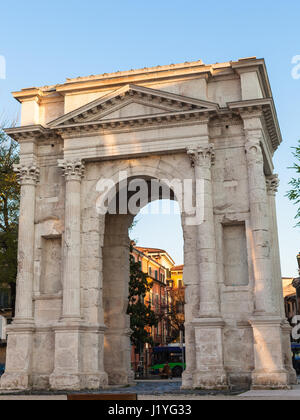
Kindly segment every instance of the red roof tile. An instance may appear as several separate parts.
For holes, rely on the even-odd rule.
[[[156,253],[166,253],[166,251],[161,249],[154,248],[138,247],[135,246],[135,248],[141,252]]]
[[[184,267],[184,265],[178,265],[180,266],[175,266],[171,268],[171,271],[183,271]]]

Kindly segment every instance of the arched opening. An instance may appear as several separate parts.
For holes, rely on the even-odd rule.
[[[138,369],[142,366],[144,375],[151,375],[151,367],[156,361],[153,357],[153,348],[176,348],[183,347],[184,337],[184,301],[183,254],[182,216],[173,189],[152,177],[131,177],[123,185],[119,184],[113,193],[108,194],[106,203],[108,210],[105,216],[105,231],[103,249],[103,296],[104,320],[106,327],[104,349],[104,368],[109,380],[109,384],[129,384],[137,374]],[[147,280],[151,285],[151,289],[147,294],[144,301],[157,316],[157,325],[151,329],[147,328],[148,335],[152,338],[154,344],[137,349],[131,342],[130,318],[127,314],[129,289],[130,269],[130,252],[135,262],[139,263],[143,273],[147,275]],[[173,361],[171,368],[178,366],[185,367],[183,351]],[[181,324],[178,328],[177,335],[174,319],[176,310],[182,313]],[[175,291],[179,287],[182,298],[180,302],[175,302]],[[163,362],[172,362],[171,358],[175,351],[170,351],[169,358],[165,353]],[[143,233],[142,225],[152,229],[152,235]],[[172,249],[175,251],[177,262],[171,255]],[[182,376],[178,369],[173,369],[177,376]],[[135,234],[138,230],[142,235],[135,239]],[[124,199],[127,203],[124,210]],[[138,223],[133,225],[137,219]],[[125,193],[126,197],[121,196]]]

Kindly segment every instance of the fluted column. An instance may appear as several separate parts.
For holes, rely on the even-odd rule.
[[[282,278],[280,259],[279,245],[278,236],[278,230],[276,210],[276,194],[278,191],[279,183],[279,179],[277,174],[273,174],[266,178],[266,186],[269,204],[269,224],[271,231],[271,255],[272,259],[273,279],[274,285],[276,286],[275,290],[276,298],[275,300],[277,312],[284,320],[285,318],[285,312],[283,295]]]
[[[271,236],[269,229],[269,209],[267,192],[266,187],[266,178],[264,172],[264,159],[261,144],[262,138],[262,134],[261,130],[246,131],[246,142],[245,146],[248,170],[249,194],[252,241],[252,257],[254,268],[255,290],[255,315],[273,315],[276,311],[273,297],[272,282]]]
[[[279,290],[274,275],[272,244],[275,235],[274,228],[271,222],[271,212],[267,188],[267,181],[264,170],[264,159],[262,145],[264,140],[261,127],[254,129],[253,127],[256,122],[250,119],[245,123],[247,127],[253,126],[245,130],[246,138],[245,148],[247,160],[249,191],[252,256],[254,271],[255,312],[250,320],[252,326],[254,339],[254,351],[255,369],[252,373],[252,387],[257,389],[264,388],[286,388],[291,381],[291,376],[286,368],[286,361],[287,353],[285,347],[284,333],[283,329],[284,321],[280,315],[277,302]]]
[[[271,248],[272,252],[272,257],[273,279],[275,298],[277,313],[283,321],[282,324],[282,349],[283,353],[284,367],[288,373],[288,384],[297,384],[297,378],[296,373],[293,367],[291,352],[291,327],[286,318],[284,303],[282,281],[278,235],[278,230],[276,210],[276,193],[278,192],[279,180],[277,173],[266,177],[266,185],[269,203],[270,222],[270,226],[272,234]]]
[[[188,148],[187,152],[195,171],[195,176],[196,182],[202,181],[203,191],[196,193],[201,195],[197,199],[197,206],[203,206],[202,214],[204,219],[202,223],[197,226],[198,234],[198,258],[199,264],[200,288],[199,292],[200,300],[199,316],[205,318],[220,316],[219,291],[218,293],[217,274],[216,248],[213,206],[212,177],[211,168],[214,162],[215,154],[213,146],[214,145],[210,144],[204,147],[200,146],[196,148]]]
[[[216,244],[214,219],[212,177],[211,169],[215,156],[213,144],[189,148],[187,152],[195,171],[196,184],[202,188],[196,188],[197,194],[196,201],[197,213],[196,218],[198,218],[195,229],[197,229],[197,252],[199,272],[199,315],[190,323],[190,335],[194,330],[194,346],[195,358],[188,360],[187,368],[183,376],[183,388],[224,389],[228,388],[227,374],[224,368],[224,361],[223,334],[224,322],[220,314],[220,303],[217,276]]]
[[[64,252],[63,291],[63,303],[62,320],[79,320],[81,316],[80,303],[80,251],[81,237],[80,233],[81,197],[81,181],[84,175],[84,163],[80,160],[73,161],[63,160],[58,160],[59,167],[63,170],[63,174],[66,183],[65,198],[65,219]]]
[[[2,389],[8,390],[12,389],[25,390],[31,388],[32,361],[33,345],[33,336],[35,329],[33,314],[33,294],[34,260],[35,224],[35,207],[36,185],[39,180],[39,168],[34,165],[26,165],[21,164],[14,167],[21,189],[19,224],[18,255],[18,268],[16,296],[15,318],[13,324],[7,327],[8,341],[5,373],[1,378],[0,384]]]
[[[22,323],[33,323],[33,301],[32,297],[33,289],[34,262],[35,218],[35,204],[36,186],[39,179],[39,168],[34,165],[30,166],[16,165],[14,169],[17,174],[18,180],[21,186],[20,212],[19,221],[18,252],[18,270],[16,295],[15,322]]]

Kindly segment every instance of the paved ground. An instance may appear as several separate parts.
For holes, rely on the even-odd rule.
[[[251,391],[237,394],[229,393],[226,394],[217,392],[191,391],[180,391],[181,383],[178,379],[171,381],[137,381],[136,385],[131,387],[121,388],[114,387],[97,393],[137,393],[139,400],[193,400],[300,400],[300,385],[296,386],[291,390],[286,391],[282,390],[268,391]],[[36,394],[30,394],[26,395],[22,394],[14,394],[4,395],[0,395],[0,400],[66,400],[67,396],[64,394],[59,395],[49,394],[40,395]]]

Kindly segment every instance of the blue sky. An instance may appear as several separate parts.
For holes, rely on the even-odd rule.
[[[208,2],[201,0],[153,0],[149,1],[123,0],[106,1],[98,0],[32,1],[15,0],[1,4],[0,47],[0,56],[4,56],[6,61],[6,80],[0,80],[0,115],[12,120],[20,111],[9,92],[22,88],[63,82],[66,77],[73,77],[201,59],[208,64],[252,56],[266,59],[281,126],[284,142],[275,156],[275,168],[281,179],[281,185],[277,200],[283,276],[293,276],[297,274],[296,254],[300,250],[299,229],[293,229],[295,209],[285,197],[289,179],[294,173],[286,168],[292,164],[291,149],[300,137],[300,80],[294,80],[291,76],[293,56],[300,54],[300,37],[299,32],[300,2],[296,0],[279,1],[263,0],[242,1],[234,0]],[[182,262],[182,236],[179,226],[179,218],[175,216],[151,219],[152,216],[142,216],[133,234],[140,239],[140,244],[167,248],[178,263]]]

